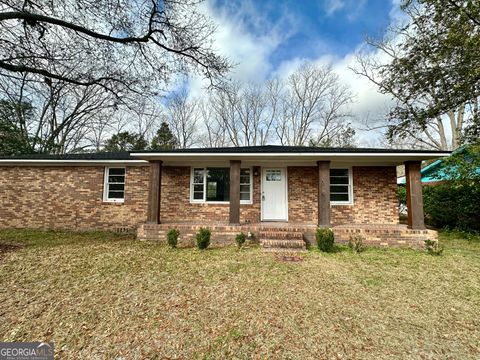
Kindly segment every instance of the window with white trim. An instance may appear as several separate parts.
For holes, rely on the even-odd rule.
[[[330,200],[332,204],[352,204],[352,189],[351,168],[331,168],[330,171]]]
[[[251,200],[251,170],[248,168],[243,168],[245,169],[241,169],[240,176],[240,199],[241,201],[250,202]]]
[[[222,203],[229,203],[230,187],[230,168],[211,167],[206,168],[192,168],[191,179],[191,202]],[[240,199],[241,203],[246,203],[250,204],[252,201],[252,173],[250,168],[242,168],[240,172]]]
[[[104,194],[104,201],[109,202],[123,202],[125,195],[125,168],[121,168],[105,167]]]

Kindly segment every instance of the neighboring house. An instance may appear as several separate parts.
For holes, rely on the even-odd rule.
[[[353,233],[363,235],[367,243],[379,245],[421,246],[426,238],[436,239],[436,232],[424,228],[420,176],[420,165],[423,160],[448,156],[448,152],[405,150],[271,146],[253,146],[253,147],[211,148],[125,153],[109,153],[27,156],[16,158],[0,158],[0,228],[12,228],[73,229],[77,230],[108,229],[120,231],[136,229],[139,239],[163,240],[169,228],[178,227],[181,233],[181,243],[192,243],[196,232],[202,226],[211,228],[213,243],[229,243],[239,231],[253,233],[265,247],[305,248],[305,242],[312,242],[316,227],[332,227],[337,241],[346,242]],[[408,226],[399,225],[396,189],[396,167],[404,163],[407,171],[410,209]]]
[[[426,166],[421,169],[421,180],[423,185],[436,185],[448,180],[449,174],[451,171],[446,171],[446,165],[444,159],[439,159]],[[465,146],[454,151],[452,154],[461,154],[464,159],[467,158],[467,160],[469,155]],[[397,185],[405,185],[406,181],[405,176],[397,177]],[[480,167],[478,167],[477,172],[480,176]],[[455,172],[455,168],[449,169]]]

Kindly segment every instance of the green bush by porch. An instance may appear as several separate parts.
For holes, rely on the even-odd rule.
[[[318,228],[316,231],[315,237],[316,237],[317,246],[321,251],[326,252],[332,252],[334,247],[334,234],[332,230],[330,229],[322,228]]]

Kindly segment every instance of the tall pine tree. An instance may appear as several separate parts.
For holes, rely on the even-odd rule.
[[[169,150],[177,148],[180,145],[177,139],[171,131],[168,124],[166,122],[162,122],[161,127],[157,130],[156,134],[152,140],[150,148],[153,150]]]

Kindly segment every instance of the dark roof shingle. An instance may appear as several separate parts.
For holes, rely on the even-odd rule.
[[[55,155],[43,154],[23,155],[7,157],[8,156],[0,156],[0,159],[23,160],[90,160],[94,161],[111,160],[137,160],[139,159],[130,155],[133,153],[145,154],[154,153],[163,153],[167,154],[184,153],[260,153],[268,154],[269,153],[373,153],[410,153],[431,154],[448,153],[447,151],[425,150],[403,149],[356,148],[309,147],[305,146],[262,145],[262,146],[229,147],[209,148],[197,148],[164,150],[153,150],[125,152],[112,152],[82,153]]]

